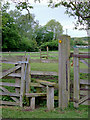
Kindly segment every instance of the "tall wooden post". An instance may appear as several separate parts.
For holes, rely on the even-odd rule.
[[[48,45],[47,47],[47,60],[48,58]]]
[[[59,39],[59,43],[58,47],[59,51],[59,73],[58,78],[59,92],[59,107],[62,109],[66,108],[68,106],[69,96],[70,93],[68,92],[70,92],[69,87],[70,76],[69,71],[70,73],[69,63],[70,49],[70,37],[66,35],[62,35],[64,36],[60,36]]]
[[[30,89],[31,79],[31,74],[30,61],[30,56],[28,56],[26,61],[29,63],[26,63],[26,72],[25,75],[26,73],[25,77],[26,87],[26,93],[30,93]],[[29,98],[26,98],[27,104],[28,106],[29,104]]]
[[[30,66],[31,68],[30,63],[30,55],[29,57],[28,55],[27,60],[28,64],[27,62],[26,74],[25,78],[26,82],[26,93],[29,93],[30,92],[30,88],[31,78],[31,70]]]
[[[42,58],[41,57],[41,49],[39,49],[40,51],[40,63]]]
[[[24,77],[25,73],[24,68],[25,70],[25,63],[22,63],[21,66],[21,81],[20,94],[20,107],[23,107],[23,101],[25,93],[25,82]],[[25,61],[25,58],[23,58],[22,61]]]
[[[74,98],[73,98],[75,102],[74,103],[74,107],[78,108],[76,107],[78,107],[79,97],[79,91],[80,87],[79,84],[80,86],[79,73],[79,58],[78,57],[74,57],[74,84],[73,82],[74,88],[74,92],[73,90],[74,96],[73,94]],[[74,50],[74,54],[77,55],[79,54],[78,48],[75,48]]]

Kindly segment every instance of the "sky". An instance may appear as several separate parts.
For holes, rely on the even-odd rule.
[[[65,14],[65,8],[60,6],[61,7],[56,8],[52,8],[48,7],[47,0],[43,0],[43,2],[39,3],[38,2],[34,3],[33,0],[32,0],[32,4],[30,5],[33,5],[34,8],[29,10],[31,11],[30,12],[35,15],[35,20],[38,20],[40,25],[42,25],[42,26],[46,24],[46,23],[52,19],[54,19],[59,22],[61,22],[59,23],[63,26],[64,34],[66,34],[66,28],[67,30],[67,34],[72,37],[83,37],[87,36],[87,32],[84,30],[75,30],[74,28],[74,24],[76,20],[76,19],[73,18],[75,17],[69,17],[69,16]],[[14,9],[14,5],[12,3],[11,5],[11,9]],[[27,11],[23,11],[23,14],[27,13]]]

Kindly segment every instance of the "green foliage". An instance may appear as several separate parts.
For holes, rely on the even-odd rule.
[[[46,50],[47,45],[49,48],[49,50],[58,50],[58,40],[51,40],[53,41],[43,43],[40,47],[41,47],[42,50]]]
[[[35,37],[37,42],[39,46],[43,43],[50,41],[53,39],[53,32],[48,31],[45,26],[43,27],[41,27],[37,29],[39,30],[35,31],[36,35],[36,37]]]
[[[61,36],[59,35],[63,33],[63,28],[61,24],[57,21],[53,19],[51,20],[45,25],[46,29],[52,32],[53,32],[53,39],[56,39],[54,40],[58,39],[58,36]]]
[[[53,1],[55,0],[50,0],[50,2],[49,6],[53,7],[54,4],[54,7],[58,7],[58,6],[62,5],[66,8],[66,12],[64,12],[70,16],[75,16],[73,17],[78,19],[75,25],[75,29],[76,28],[80,25],[87,25],[87,28],[90,29],[90,19],[89,21],[90,17],[90,13],[89,15],[90,11],[90,1],[87,0],[83,1],[85,0],[81,1],[77,0],[73,1],[69,0],[68,1],[66,0],[62,0],[61,2],[61,0],[57,2]]]
[[[14,19],[12,17],[11,18],[9,14],[4,12],[2,16],[2,49],[5,50],[9,51],[10,50],[14,50],[19,48],[19,45],[21,38],[17,28],[17,26],[18,25],[14,24]]]

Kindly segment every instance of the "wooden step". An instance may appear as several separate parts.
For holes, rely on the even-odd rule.
[[[42,96],[46,96],[46,93],[26,93],[26,95],[25,93],[26,97],[35,97]]]
[[[46,80],[35,79],[35,81],[43,85],[47,86],[51,87],[49,86],[53,87],[58,88],[58,84],[57,84],[53,82],[45,81]]]

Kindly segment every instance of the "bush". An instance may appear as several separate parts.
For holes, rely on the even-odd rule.
[[[37,44],[38,43],[34,40],[27,40],[29,39],[24,37],[21,42],[21,45],[20,50],[29,52],[38,51]]]
[[[43,43],[40,47],[42,51],[43,50],[46,50],[47,45],[49,48],[49,50],[53,51],[54,50],[58,50],[58,40],[51,40],[53,41]]]

